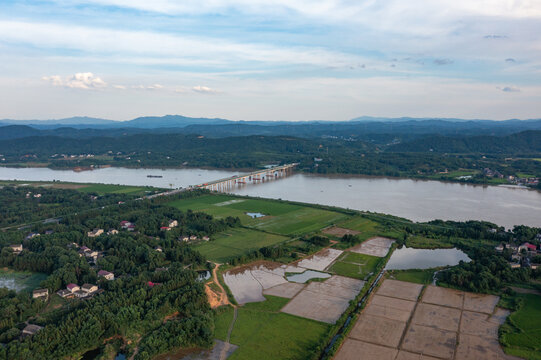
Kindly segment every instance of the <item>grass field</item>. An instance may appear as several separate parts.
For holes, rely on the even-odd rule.
[[[214,235],[211,241],[198,244],[193,247],[210,260],[222,263],[233,257],[239,256],[247,252],[286,241],[288,238],[283,236],[271,234],[259,231],[243,228],[233,228],[224,232]]]
[[[343,222],[337,225],[340,227],[358,231],[362,233],[367,232],[373,232],[377,231],[376,226],[377,228],[377,223],[365,218],[357,216]]]
[[[77,190],[79,191],[89,193],[96,193],[102,195],[112,193],[119,194],[140,195],[144,195],[148,191],[154,191],[158,189],[150,187],[126,186],[122,185],[102,184],[89,184],[82,187]]]
[[[224,341],[226,340],[228,330],[233,319],[233,309],[230,305],[226,307],[224,306],[217,309],[216,308],[215,325],[215,338]]]
[[[199,197],[190,199],[173,201],[169,204],[183,210],[203,211],[219,218],[230,216],[234,216],[239,217],[244,225],[250,227],[279,234],[290,235],[300,235],[319,230],[346,218],[345,215],[335,212],[281,202],[272,200],[248,199],[226,195],[206,195]],[[253,219],[245,213],[256,212],[261,213],[268,216]]]
[[[455,246],[445,241],[436,239],[432,239],[420,236],[409,236],[406,242],[406,246],[408,247],[424,249],[448,248],[452,248]]]
[[[248,225],[250,226],[259,229],[282,234],[291,235],[300,235],[316,231],[336,223],[344,219],[347,216],[336,212],[306,207],[280,215],[255,219]]]
[[[326,324],[278,312],[290,300],[271,296],[266,296],[267,300],[263,302],[247,304],[238,308],[238,316],[231,335],[231,343],[240,346],[229,359],[233,360],[256,359],[260,360],[281,359],[307,359],[312,349],[316,347],[329,328]],[[216,334],[218,339],[225,339],[220,337],[224,332],[226,320],[219,317],[230,317],[229,309],[216,317]]]
[[[3,268],[5,269],[0,269],[0,287],[6,287],[9,289],[19,291],[31,291],[36,288],[38,288],[40,283],[47,278],[47,274],[39,273],[26,272],[16,271]]]
[[[424,270],[395,270],[391,272],[391,278],[398,280],[403,281],[421,284],[431,284],[435,270],[433,269],[426,269]]]
[[[541,360],[541,296],[530,294],[518,294],[517,297],[521,298],[523,303],[519,310],[510,315],[508,322],[504,325],[504,329],[509,331],[502,331],[501,340],[506,353],[532,360]]]
[[[381,259],[378,257],[368,255],[349,252],[344,252],[331,267],[329,271],[342,276],[360,279],[365,279],[368,274],[374,272]]]

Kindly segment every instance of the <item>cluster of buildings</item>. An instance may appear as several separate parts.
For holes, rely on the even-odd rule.
[[[511,256],[511,260],[508,264],[513,268],[520,268],[522,267],[536,269],[541,266],[541,264],[532,263],[531,258],[536,255],[541,255],[541,250],[538,250],[537,246],[528,242],[525,242],[518,246],[513,244],[501,244],[496,247],[495,246],[495,250],[500,253],[507,249],[512,252]],[[541,239],[541,234],[537,236]]]
[[[15,255],[19,255],[23,250],[23,245],[21,244],[14,244],[9,246],[9,249],[10,247]]]
[[[67,285],[66,289],[62,289],[57,292],[58,295],[63,298],[87,298],[92,296],[98,293],[98,286],[93,284],[83,284],[82,286],[72,283]]]
[[[164,226],[160,227],[160,230],[163,231],[169,231],[173,228],[178,226],[178,221],[176,220],[170,220],[167,226]]]
[[[183,242],[187,242],[200,240],[197,236],[193,235],[189,236],[185,235],[187,236],[183,236],[179,237],[179,241],[180,240]],[[211,239],[207,236],[204,236],[200,239],[203,241],[208,241]]]
[[[525,186],[537,186],[541,179],[536,177],[520,178],[512,175],[506,176],[495,170],[489,168],[485,168],[483,171],[483,175],[487,177],[505,179],[509,182],[513,184]]]
[[[501,178],[503,179],[504,177],[505,176],[496,170],[493,170],[489,168],[484,168],[483,171],[483,175],[487,177],[492,177]]]

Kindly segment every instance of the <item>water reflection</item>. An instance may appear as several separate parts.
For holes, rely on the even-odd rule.
[[[452,266],[456,265],[461,261],[468,262],[472,260],[462,251],[455,248],[451,249],[419,249],[403,247],[394,251],[386,267],[386,270],[426,269],[443,266]]]

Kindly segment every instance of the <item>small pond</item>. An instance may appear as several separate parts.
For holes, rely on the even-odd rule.
[[[456,265],[461,261],[470,262],[471,260],[464,252],[455,248],[451,249],[419,249],[403,247],[394,251],[386,267],[387,270],[425,269],[443,266],[452,266]]]
[[[257,212],[258,213],[251,212],[247,212],[246,215],[250,216],[252,219],[257,218],[265,217],[267,215]]]
[[[204,281],[208,280],[211,276],[211,274],[210,272],[205,270],[206,271],[198,271],[198,281]]]
[[[305,271],[305,272],[287,276],[287,280],[292,282],[301,283],[306,283],[308,280],[313,279],[324,279],[329,278],[332,276],[330,274],[322,272],[311,270],[310,270]]]

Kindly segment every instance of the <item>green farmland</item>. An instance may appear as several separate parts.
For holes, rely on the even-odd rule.
[[[369,274],[374,272],[377,266],[382,259],[378,257],[350,252],[344,252],[332,266],[329,270],[335,274],[353,278],[364,280]]]
[[[415,270],[394,270],[391,274],[391,278],[402,281],[411,282],[426,285],[432,282],[435,270],[433,269],[418,270],[414,269]]]
[[[502,328],[500,340],[504,347],[506,353],[528,359],[537,360],[541,360],[541,296],[532,294],[517,294],[516,296],[523,301],[519,310],[510,315],[506,323]]]
[[[250,303],[238,308],[238,317],[234,325],[230,340],[232,344],[239,346],[229,359],[234,360],[240,360],[259,359],[263,360],[280,359],[306,359],[318,345],[327,332],[330,325],[279,312],[289,299],[271,296],[266,296],[266,301],[258,303]],[[216,319],[216,330],[217,338],[224,340],[232,317],[232,308],[220,312]]]
[[[256,250],[262,247],[278,244],[289,239],[283,236],[272,234],[244,228],[233,228],[219,234],[215,235],[211,241],[198,244],[193,247],[210,260],[221,263],[226,261],[231,258],[236,257],[253,250]]]

